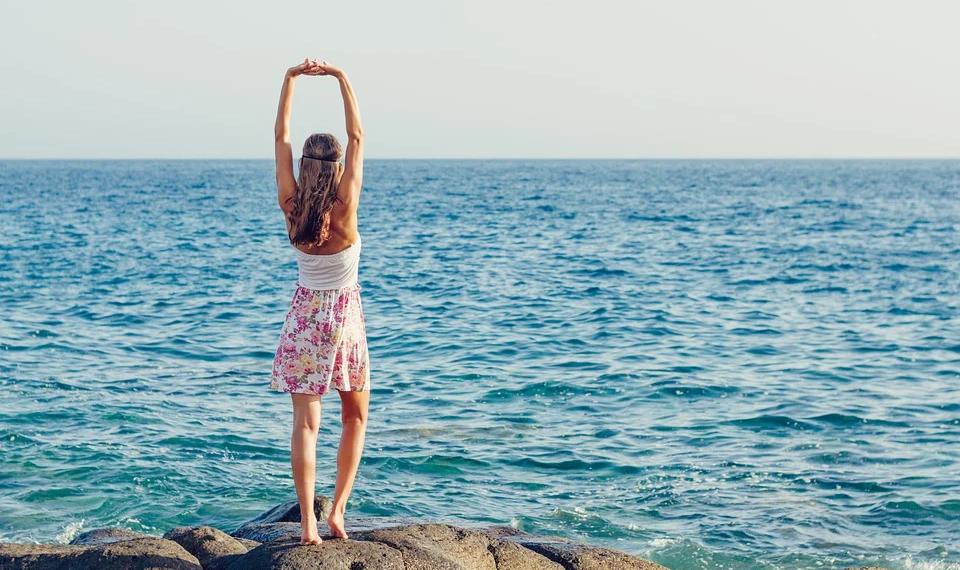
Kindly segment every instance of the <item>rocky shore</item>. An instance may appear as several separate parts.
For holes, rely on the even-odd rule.
[[[177,527],[158,537],[118,528],[95,529],[79,535],[67,545],[0,543],[0,570],[409,570],[667,570],[663,566],[617,550],[592,546],[562,538],[535,536],[507,527],[465,528],[444,524],[403,524],[377,519],[355,519],[347,523],[348,540],[326,537],[320,545],[300,545],[300,510],[296,501],[280,505],[245,523],[230,534],[209,526]],[[332,505],[327,497],[318,497],[314,505],[318,520],[323,521]]]

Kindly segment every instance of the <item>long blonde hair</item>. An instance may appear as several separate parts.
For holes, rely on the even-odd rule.
[[[299,167],[298,178],[293,200],[293,205],[289,218],[290,225],[288,235],[292,244],[299,245],[319,246],[330,238],[331,211],[339,198],[337,194],[338,185],[343,172],[343,166],[339,161],[342,155],[342,148],[340,142],[333,135],[325,133],[311,134],[305,141]]]

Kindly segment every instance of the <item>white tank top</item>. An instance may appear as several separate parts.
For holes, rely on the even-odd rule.
[[[358,282],[358,273],[361,244],[360,237],[348,248],[333,254],[308,254],[294,247],[296,253],[298,265],[298,282],[303,288],[324,290],[337,289],[353,285]]]

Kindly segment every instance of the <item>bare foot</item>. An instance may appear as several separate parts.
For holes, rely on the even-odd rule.
[[[323,540],[319,537],[318,533],[316,517],[311,512],[311,515],[307,521],[301,521],[301,525],[303,529],[300,544],[302,545],[317,544],[321,544]]]
[[[330,528],[331,536],[347,539],[348,537],[344,527],[344,513],[334,509],[326,520]]]

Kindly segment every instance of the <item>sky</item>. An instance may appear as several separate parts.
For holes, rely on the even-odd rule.
[[[345,69],[358,96],[369,158],[823,158],[960,157],[960,3],[949,1],[824,0],[482,1],[227,2],[200,0],[167,2],[3,0],[0,16],[0,158],[271,158],[277,100],[285,70],[306,57],[326,60]],[[335,78],[302,76],[297,82],[292,120],[294,153],[312,131],[344,136],[343,113]]]

